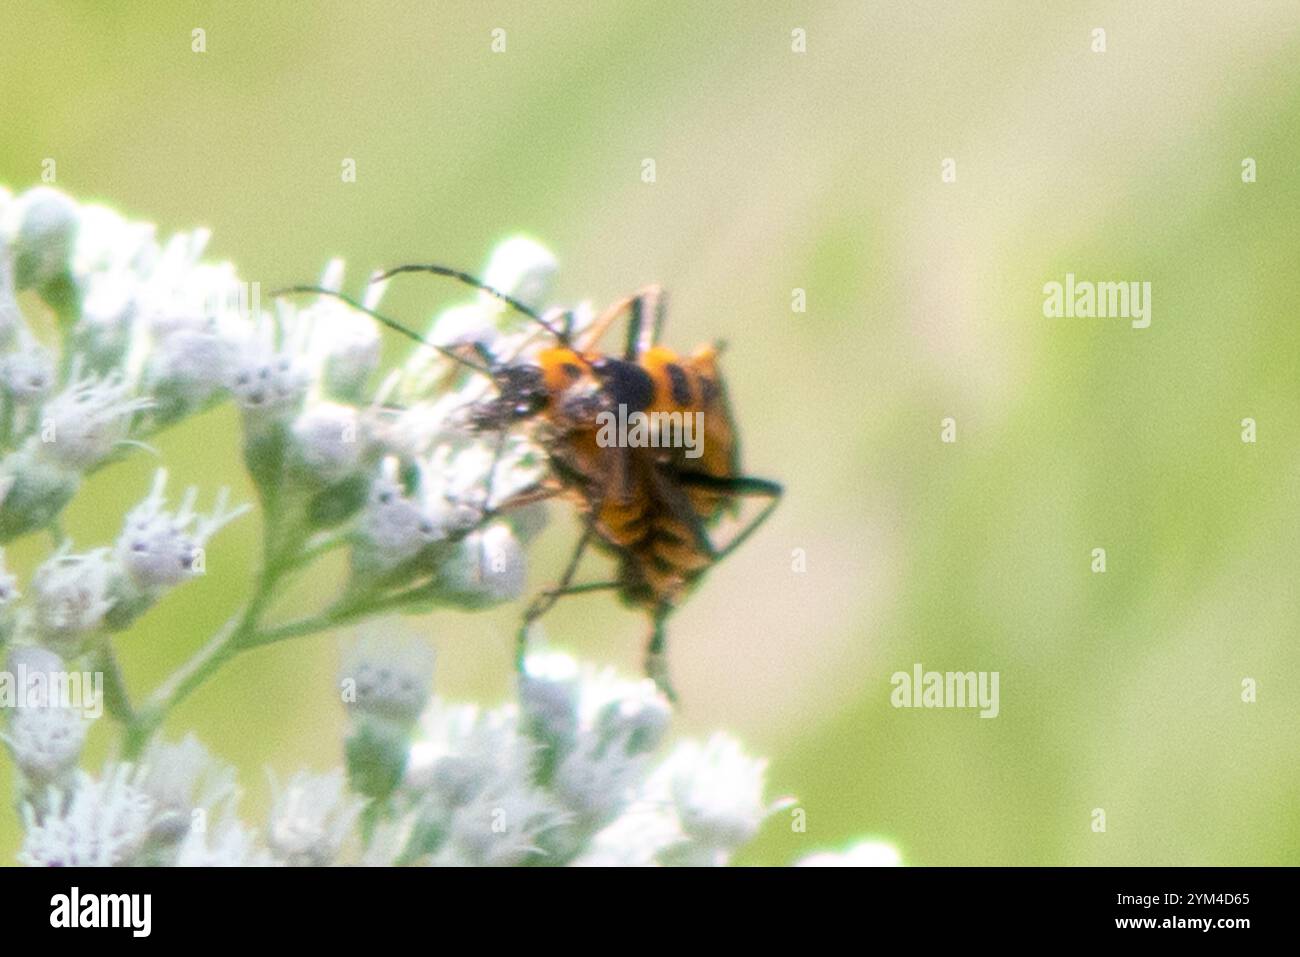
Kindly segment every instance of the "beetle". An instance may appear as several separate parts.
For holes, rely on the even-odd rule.
[[[402,334],[492,379],[496,394],[471,407],[466,424],[473,430],[500,433],[526,422],[549,458],[549,477],[544,488],[523,492],[497,506],[497,512],[558,495],[575,502],[585,526],[557,584],[539,593],[524,612],[517,636],[516,665],[522,669],[530,628],[564,596],[609,590],[650,616],[645,671],[669,698],[675,698],[666,666],[666,621],[704,575],[743,544],[775,510],[784,492],[779,482],[744,474],[740,467],[738,437],[718,362],[720,347],[709,343],[684,356],[660,344],[667,304],[661,288],[650,286],[609,306],[581,335],[574,335],[569,315],[560,326],[518,300],[463,271],[436,264],[398,266],[372,278],[375,283],[403,273],[423,272],[448,277],[494,296],[538,325],[552,340],[531,359],[501,361],[479,344],[477,363],[336,292],[312,286],[298,286],[281,292],[318,292],[337,297]],[[618,410],[664,424],[692,416],[703,425],[697,455],[652,430],[649,445],[603,441],[602,426]],[[750,496],[766,500],[759,512],[723,545],[715,545],[709,530]],[[577,584],[574,580],[584,554],[592,546],[616,559],[616,574],[607,580]],[[614,356],[599,351],[601,338],[625,315],[627,321],[622,351]]]

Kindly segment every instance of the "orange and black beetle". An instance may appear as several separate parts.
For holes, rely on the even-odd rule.
[[[480,348],[483,366],[468,363],[493,379],[497,394],[470,409],[469,425],[483,431],[504,430],[517,423],[530,423],[551,461],[547,485],[499,505],[496,512],[559,494],[575,500],[585,521],[585,528],[558,584],[538,595],[525,612],[518,636],[518,662],[521,666],[530,626],[563,596],[614,589],[625,603],[647,610],[652,620],[645,668],[658,685],[672,697],[664,656],[666,619],[705,572],[740,546],[774,510],[783,492],[780,484],[741,473],[738,444],[714,345],[704,345],[686,357],[658,344],[664,321],[664,296],[656,286],[613,304],[578,338],[520,302],[465,273],[435,265],[402,266],[376,277],[375,282],[403,272],[427,272],[451,277],[497,297],[544,328],[555,340],[532,361],[502,363]],[[635,446],[601,441],[602,415],[642,413],[651,422],[673,422],[692,415],[702,425],[698,455],[668,441]],[[744,497],[763,497],[769,502],[723,546],[714,545],[709,530]],[[581,558],[591,544],[613,556],[618,564],[616,576],[608,581],[573,583]],[[606,355],[596,348],[606,332],[625,313],[629,320],[622,355]],[[427,345],[424,339],[399,324],[367,309],[377,320]],[[457,362],[465,358],[434,345]],[[290,291],[323,291],[310,286]]]

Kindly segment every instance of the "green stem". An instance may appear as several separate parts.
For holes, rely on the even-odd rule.
[[[393,594],[379,597],[367,595],[340,602],[321,613],[251,634],[245,647],[258,647],[338,627],[368,616],[399,609],[426,596],[425,588],[415,588]]]
[[[131,705],[124,679],[111,647],[106,640],[95,658],[95,669],[104,675],[104,705],[110,715],[129,726],[136,721],[136,715]]]
[[[137,756],[172,709],[203,683],[240,649],[256,631],[261,616],[270,600],[270,593],[278,576],[264,573],[254,596],[244,608],[230,619],[194,656],[157,688],[127,726],[124,750],[127,759]]]
[[[289,638],[315,633],[368,614],[388,603],[357,599],[336,605],[323,613],[265,631],[261,629],[261,620],[271,601],[274,588],[285,575],[341,543],[342,539],[319,542],[309,559],[299,554],[289,561],[270,543],[279,537],[279,529],[269,530],[264,569],[254,595],[243,609],[231,618],[193,657],[156,689],[144,706],[127,721],[124,751],[127,758],[137,757],[170,711],[207,680],[229,660],[241,651]]]
[[[313,563],[317,559],[330,552],[350,543],[352,535],[342,532],[332,532],[313,536],[299,552],[288,559],[289,568],[297,569]]]

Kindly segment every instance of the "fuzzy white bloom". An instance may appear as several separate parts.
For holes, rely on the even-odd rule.
[[[462,806],[484,791],[501,791],[503,782],[521,785],[529,780],[539,745],[519,733],[517,711],[511,707],[483,711],[472,705],[449,705],[435,698],[420,720],[420,727],[408,757],[405,786],[413,793],[427,793],[447,807]]]
[[[554,774],[552,786],[559,799],[583,821],[599,825],[608,821],[633,799],[648,767],[648,759],[643,756],[631,755],[601,744],[595,736],[588,736],[581,739],[561,761]]]
[[[48,349],[27,337],[27,341],[16,350],[0,358],[0,384],[15,403],[24,404],[32,403],[43,398],[50,392],[56,381],[55,359]]]
[[[256,288],[241,282],[230,264],[199,262],[210,235],[205,229],[174,236],[162,247],[152,244],[149,266],[140,270],[141,279],[135,295],[137,320],[134,324],[132,343],[127,359],[129,377],[142,379],[187,407],[204,401],[226,383],[236,357],[254,334],[257,309]]]
[[[652,679],[644,678],[632,681],[618,677],[612,669],[589,671],[583,685],[581,704],[581,720],[606,744],[616,744],[628,753],[650,753],[656,750],[667,734],[672,720],[672,705]]]
[[[147,324],[149,333],[161,339],[181,330],[194,328],[207,319],[236,319],[251,320],[253,307],[250,293],[239,280],[234,268],[228,263],[206,263],[199,261],[210,239],[209,231],[201,229],[190,233],[181,233],[171,237],[163,247],[151,242],[146,264],[137,270],[143,277],[136,296],[139,312]]]
[[[20,708],[30,706],[40,707],[51,703],[70,707],[77,703],[72,700],[57,700],[53,695],[58,689],[54,688],[51,678],[65,671],[64,658],[46,648],[36,645],[21,645],[10,650],[6,666],[9,672],[14,674],[21,673],[27,677],[27,683],[16,686],[15,706]]]
[[[558,267],[558,262],[552,253],[541,244],[527,237],[517,236],[503,241],[493,251],[483,275],[484,283],[492,288],[511,294],[514,298],[535,309],[541,308],[548,299]],[[504,304],[493,298],[493,303],[504,309]]]
[[[594,836],[583,850],[572,862],[573,867],[644,867],[661,866],[671,862],[664,859],[671,849],[690,844],[682,832],[680,823],[669,805],[652,802],[641,802],[625,812]],[[717,860],[710,860],[703,863],[712,864]]]
[[[112,605],[110,589],[115,569],[107,548],[79,554],[70,554],[66,546],[36,569],[32,579],[33,620],[37,633],[44,644],[66,656],[78,653],[84,638],[99,627]]]
[[[134,782],[141,791],[150,797],[156,808],[150,831],[151,837],[165,844],[172,844],[183,839],[190,831],[197,811],[199,819],[207,822],[218,806],[234,799],[237,794],[234,768],[214,759],[210,752],[191,733],[176,745],[157,740],[150,746],[137,767]]]
[[[68,469],[84,471],[104,460],[126,438],[133,415],[153,404],[151,398],[134,395],[132,388],[116,371],[103,377],[96,375],[78,377],[78,365],[74,363],[71,384],[47,403],[42,412],[44,421],[39,449],[46,457]]]
[[[214,826],[203,828],[191,828],[180,845],[176,859],[176,867],[255,867],[268,866],[274,862],[269,853],[259,845],[256,833],[232,815],[221,818]]]
[[[30,802],[23,807],[25,834],[18,860],[27,866],[118,866],[130,864],[147,840],[154,807],[151,800],[132,783],[132,769],[128,764],[111,767],[99,780],[81,772],[70,791],[51,790],[47,796],[45,812],[39,815]]]
[[[412,557],[429,545],[446,537],[445,533],[425,511],[422,502],[407,493],[399,480],[397,460],[390,457],[381,462],[380,474],[373,482],[359,524],[363,560],[377,567],[386,568],[394,566]]]
[[[155,474],[150,494],[128,514],[115,549],[117,559],[139,588],[150,591],[172,587],[203,572],[202,551],[208,540],[222,527],[248,510],[248,506],[230,508],[228,504],[229,490],[223,487],[218,493],[211,512],[205,516],[194,510],[198,489],[189,486],[175,512],[167,510],[165,492],[167,471],[159,468]]]
[[[298,456],[304,465],[327,481],[337,480],[357,471],[365,448],[363,440],[363,424],[359,410],[351,406],[328,401],[309,402],[292,424],[292,432]]]
[[[633,682],[620,679],[610,670],[583,669],[565,654],[536,654],[529,656],[520,685],[520,704],[535,731],[551,742],[559,758],[551,785],[562,802],[587,828],[600,827],[633,802],[650,769],[650,762],[668,729],[672,710],[667,700],[648,678]]]
[[[518,697],[521,711],[532,732],[553,747],[562,748],[571,746],[576,738],[579,720],[579,702],[583,695],[583,672],[575,658],[565,654],[535,652],[527,657],[518,682]]]
[[[514,600],[522,595],[526,582],[526,568],[525,553],[510,524],[501,519],[469,534],[459,543],[456,554],[441,567],[439,582],[447,599],[472,603],[494,603]]]
[[[472,706],[449,706],[435,699],[421,719],[421,729],[407,760],[406,791],[416,797],[419,819],[443,838],[426,862],[441,866],[513,866],[548,857],[543,840],[572,817],[551,794],[536,785],[534,778],[541,746],[520,731],[516,709],[509,706],[486,712]]]
[[[154,320],[154,340],[152,348],[139,348],[136,355],[147,356],[147,378],[157,390],[174,393],[183,403],[194,404],[204,401],[230,380],[232,368],[241,354],[247,330],[235,321],[223,316],[197,316],[190,319],[175,320],[165,327],[158,318]]]
[[[415,722],[428,703],[434,663],[433,652],[426,643],[410,636],[371,632],[353,644],[344,657],[339,679],[344,691],[344,701],[350,712],[361,715],[373,715],[401,722]]]
[[[456,811],[452,819],[448,839],[432,862],[439,866],[518,866],[545,852],[539,843],[547,833],[565,823],[569,816],[540,789],[508,785],[498,791],[490,790],[482,792]]]
[[[86,717],[82,709],[49,703],[42,706],[31,706],[12,710],[8,730],[0,735],[7,745],[16,765],[31,785],[43,786],[56,782],[76,765],[82,752],[91,721]]]
[[[351,398],[358,396],[380,363],[382,342],[380,330],[374,319],[336,298],[321,296],[298,313],[298,319],[310,328],[310,350],[320,384],[327,394]],[[320,284],[322,288],[337,291],[341,289],[344,269],[342,260],[336,259],[328,263]],[[371,310],[378,308],[386,287],[386,283],[374,283],[367,286],[362,305]]]
[[[274,799],[267,831],[267,841],[273,855],[282,863],[298,866],[323,866],[334,861],[364,806],[365,801],[346,792],[346,783],[343,773],[336,770],[322,774],[299,772],[282,788],[273,780]]]
[[[807,856],[797,862],[795,866],[804,867],[893,867],[902,865],[902,855],[896,846],[884,840],[869,840],[856,843],[842,852],[823,852]]]
[[[766,762],[747,757],[737,741],[719,732],[702,745],[692,741],[682,742],[658,771],[673,801],[684,832],[706,852],[705,856],[725,860],[730,853],[755,835],[761,823],[776,808],[765,803],[763,793]]]
[[[75,331],[77,348],[91,359],[95,365],[113,366],[119,362],[129,345],[136,316],[138,290],[140,281],[137,273],[128,268],[114,268],[107,271],[93,273],[88,278],[82,304],[80,320]]]
[[[496,863],[577,864],[724,864],[775,807],[762,802],[762,763],[745,758],[734,743],[720,735],[705,745],[685,743],[655,771],[653,764],[671,715],[669,704],[648,679],[625,682],[611,673],[581,666],[563,654],[535,654],[526,659],[519,704],[484,712],[471,706],[449,706],[435,698],[421,720],[421,731],[410,751],[403,791],[414,799],[416,844],[421,832],[441,837],[418,847],[432,864]],[[497,829],[485,833],[484,821]]]
[[[78,278],[84,279],[97,274],[126,269],[144,271],[148,269],[156,255],[155,228],[152,224],[128,221],[116,211],[100,205],[90,204],[78,206],[80,220],[74,259],[74,270]]]
[[[281,349],[258,338],[249,342],[235,359],[227,375],[227,385],[239,405],[245,412],[272,415],[297,408],[305,395],[310,381],[306,368],[295,352],[289,349]]]
[[[506,435],[498,452],[498,437],[474,440],[468,443],[446,442],[438,446],[428,460],[426,479],[429,499],[465,503],[476,502],[489,508],[495,508],[522,492],[536,487],[546,475],[546,456],[534,443],[521,435]]]

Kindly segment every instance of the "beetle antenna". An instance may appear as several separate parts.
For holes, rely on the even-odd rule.
[[[468,273],[438,264],[411,264],[396,267],[381,273],[370,279],[372,283],[382,281],[402,273],[426,272],[450,278],[489,294],[538,324],[545,329],[567,348],[570,344],[567,331],[559,329],[540,315],[533,309],[514,297],[485,283]]]
[[[459,364],[491,377],[493,372],[488,365],[480,365],[449,349],[431,342],[398,321],[391,319],[364,305],[349,296],[338,291],[312,285],[299,285],[280,289],[271,293],[271,297],[275,298],[298,294],[312,293],[329,296],[343,302],[358,311],[365,313],[389,328],[420,344],[433,349],[445,357]]]

